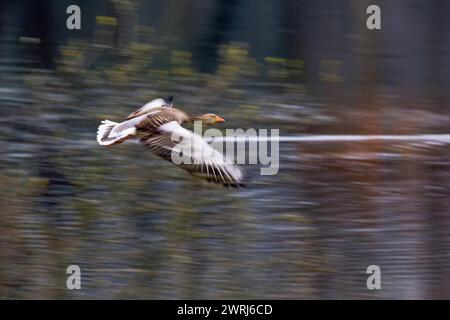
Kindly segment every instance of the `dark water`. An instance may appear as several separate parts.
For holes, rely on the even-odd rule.
[[[107,84],[107,80],[91,75],[82,80],[67,78],[45,69],[25,69],[7,64],[3,66],[5,77],[1,90],[0,147],[0,199],[1,207],[0,234],[0,298],[277,298],[450,298],[450,263],[449,210],[450,164],[448,144],[425,142],[282,142],[280,148],[280,172],[274,176],[258,176],[258,165],[245,168],[255,174],[248,188],[231,190],[194,180],[186,173],[155,157],[139,145],[130,143],[108,148],[97,145],[94,135],[99,121],[105,118],[118,120],[168,87],[142,84]],[[226,128],[279,127],[281,135],[314,134],[317,127],[326,127],[331,123],[343,133],[346,125],[327,115],[327,109],[304,95],[280,94],[280,88],[266,83],[263,91],[258,85],[205,91],[192,84],[180,82],[171,92],[176,96],[176,104],[191,112],[201,113],[212,109],[227,119]],[[82,271],[82,290],[69,291],[66,287],[66,267],[72,264],[79,265]],[[381,267],[382,290],[371,291],[366,288],[366,267],[374,264]]]

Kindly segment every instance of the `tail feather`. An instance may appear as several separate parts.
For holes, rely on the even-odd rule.
[[[97,136],[97,142],[101,145],[112,145],[121,143],[126,140],[133,137],[137,135],[136,123],[135,125],[136,120],[135,119],[119,123],[107,120],[102,121],[101,125],[98,127]]]
[[[105,120],[101,122],[102,124],[98,127],[97,136],[97,142],[101,145],[110,145],[122,142],[123,141],[120,141],[122,137],[120,136],[110,137],[110,134],[113,129],[118,123],[109,120]]]

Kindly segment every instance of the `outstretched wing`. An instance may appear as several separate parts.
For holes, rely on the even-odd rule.
[[[207,180],[207,181],[233,187],[244,186],[244,176],[242,170],[228,159],[221,153],[208,144],[202,137],[182,127],[175,121],[171,121],[159,127],[157,132],[151,133],[145,136],[141,139],[141,143],[148,147],[150,151],[181,168],[187,171],[194,176]]]
[[[155,99],[149,102],[140,108],[129,115],[127,116],[126,120],[128,120],[142,115],[151,112],[153,109],[163,107],[172,107],[173,96],[171,96],[165,99],[160,99],[162,98]]]

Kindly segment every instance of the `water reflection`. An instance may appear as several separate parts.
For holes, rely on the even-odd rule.
[[[83,298],[269,298],[396,298],[443,297],[448,291],[448,282],[441,280],[448,272],[448,188],[450,184],[448,144],[409,142],[283,142],[281,146],[280,173],[276,176],[256,176],[248,189],[230,190],[206,185],[143,151],[139,145],[127,144],[116,147],[114,152],[96,145],[94,138],[98,117],[90,118],[95,113],[92,109],[116,112],[104,107],[92,106],[88,99],[81,107],[72,106],[70,95],[64,105],[34,105],[20,108],[17,101],[2,103],[16,111],[2,118],[2,179],[0,195],[3,207],[1,229],[2,244],[0,269],[2,297]],[[70,264],[80,264],[83,274],[82,291],[72,292],[65,289],[65,268]],[[383,290],[378,292],[367,291],[365,268],[371,264],[381,265]]]

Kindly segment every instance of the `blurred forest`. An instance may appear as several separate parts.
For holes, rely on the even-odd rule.
[[[319,134],[398,134],[449,133],[450,71],[450,1],[409,0],[245,0],[154,0],[144,1],[110,0],[85,1],[73,0],[1,0],[0,5],[0,215],[0,298],[151,298],[155,299],[240,298],[365,298],[450,298],[450,227],[449,212],[450,164],[448,142],[282,143],[279,175],[254,178],[247,190],[227,190],[200,183],[136,145],[126,144],[109,149],[98,146],[94,138],[99,122],[106,118],[117,121],[153,98],[175,95],[175,106],[191,113],[215,112],[228,120],[223,128],[279,128],[282,135]],[[82,290],[67,291],[65,270],[70,263],[82,267]],[[366,268],[375,263],[382,269],[382,291],[366,290]],[[381,30],[366,29],[366,7],[374,3],[381,7]],[[73,3],[81,7],[81,30],[66,29],[66,8]],[[245,169],[256,172],[255,166]]]

